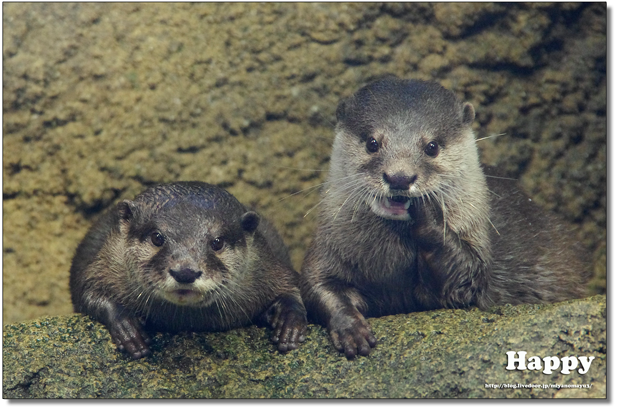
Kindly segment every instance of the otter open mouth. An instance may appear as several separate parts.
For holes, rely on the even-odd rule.
[[[412,202],[411,198],[404,196],[394,196],[390,197],[383,197],[379,199],[375,199],[371,205],[371,208],[374,213],[381,217],[389,219],[408,220],[411,218],[408,213],[408,210]]]
[[[399,209],[401,208],[408,209],[411,204],[411,200],[409,197],[401,196],[395,196],[393,197],[388,197],[384,198],[384,205],[388,208],[395,208]]]

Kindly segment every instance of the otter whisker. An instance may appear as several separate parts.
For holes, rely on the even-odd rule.
[[[320,201],[308,210],[304,216],[304,218],[312,211],[322,203],[327,200],[328,196],[324,196]],[[354,185],[355,185],[356,182],[352,182],[345,186],[348,187]]]
[[[306,196],[310,194],[314,191],[318,190],[321,186],[325,184],[326,183],[320,183],[322,184],[315,185],[306,189],[303,189],[293,193],[285,196],[277,200],[277,202],[280,202],[296,195],[303,193],[307,191],[308,192]]]
[[[219,313],[222,324],[226,322],[225,321],[220,302],[220,294],[219,289],[215,288],[217,289],[213,290],[214,296],[214,302],[218,312]]]
[[[488,216],[487,215],[487,219],[491,225],[498,235],[500,235],[499,231],[497,229]]]
[[[501,196],[493,191],[489,189],[488,188],[488,192],[494,195],[498,198],[501,198]]]
[[[220,303],[223,311],[224,317],[224,319],[226,323],[230,322],[231,314],[231,308],[229,307],[229,303],[231,303],[235,300],[227,297],[227,295],[223,294],[222,294],[220,299]],[[228,286],[222,286],[223,290],[221,291],[226,291],[228,290]]]
[[[483,141],[484,140],[497,137],[506,135],[506,133],[502,133],[498,134],[490,135],[488,136],[480,138],[476,139],[475,138],[475,142]]]
[[[334,215],[334,220],[335,220],[341,210],[351,197],[360,189],[359,185],[358,187],[354,188],[351,193],[347,198],[342,204],[339,208]]]
[[[275,165],[274,168],[287,169],[301,171],[320,171],[318,172],[326,171],[326,169],[313,169],[299,168],[284,166],[279,165]]]
[[[334,187],[336,188],[335,192],[341,191],[346,192],[347,189],[358,184],[358,180],[353,178],[363,173],[358,173],[358,174],[337,180],[339,181],[349,179],[353,180],[348,182],[342,186]],[[316,208],[322,203],[329,198],[325,195],[319,202],[312,207],[304,214],[304,218],[306,217]],[[332,186],[330,181],[330,189],[326,190],[325,194],[328,193]],[[326,184],[328,183],[323,183]]]
[[[422,201],[422,206],[425,207],[426,205],[426,197],[428,197],[428,190],[426,189],[424,189],[421,191],[422,193],[421,197]],[[430,202],[430,199],[429,200]]]
[[[445,207],[444,196],[442,192],[441,194],[441,206],[443,222],[444,229],[443,232],[443,236],[444,244],[445,246],[446,237],[447,225],[446,206]]]
[[[368,199],[372,196],[373,190],[372,190],[368,188],[363,188],[363,189],[359,196],[358,195],[358,200],[355,205],[353,209],[354,211],[352,216],[351,221],[353,221],[357,212],[358,211],[360,206],[365,203],[368,204]]]
[[[249,294],[245,291],[247,286],[244,284],[239,283],[237,279],[232,279],[231,277],[229,284],[222,286],[226,290],[230,290],[230,292],[235,289],[235,298],[229,298],[229,301],[235,304],[240,310],[243,315],[251,322],[252,316],[246,311],[245,306],[240,303],[240,301],[248,301]]]
[[[435,191],[443,193],[446,197],[447,201],[455,206],[458,204],[463,204],[469,197],[466,193],[461,191],[457,189],[451,190],[449,186],[442,184],[435,188]]]
[[[362,204],[368,190],[362,187],[357,189],[353,198],[351,206],[349,207],[351,212],[351,221],[354,221],[355,217],[355,216],[361,205]]]
[[[317,204],[312,207],[304,214],[303,218],[307,217],[310,213],[312,211],[321,204],[324,200],[323,198],[322,200],[317,203]]]
[[[503,177],[497,176],[485,175],[485,177],[490,178],[506,180],[517,181],[519,180],[515,178]]]
[[[358,181],[355,180],[344,184],[337,187],[335,191],[340,192],[346,195],[348,194],[348,196],[343,203],[344,206],[344,204],[351,196],[356,191],[360,189],[360,185]],[[349,190],[352,186],[354,190]]]
[[[360,184],[358,180],[354,180],[345,183],[336,187],[334,191],[337,193],[339,192],[341,193],[348,194],[348,189],[351,187],[360,186]]]
[[[276,202],[280,202],[286,199],[299,194],[308,191],[309,193],[307,194],[309,194],[318,189],[321,187],[334,182],[322,182],[324,183],[317,184],[307,188],[298,191],[281,198]],[[354,175],[341,178],[342,179],[338,179],[335,181],[340,181],[353,179],[357,179],[358,176],[362,174],[363,173],[359,173]]]
[[[155,292],[156,291],[150,291],[146,297],[142,302],[140,305],[146,316],[148,317],[149,314],[151,309],[152,302],[151,298]]]

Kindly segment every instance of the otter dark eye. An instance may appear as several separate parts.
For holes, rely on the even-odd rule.
[[[222,249],[224,245],[224,240],[219,237],[217,238],[215,238],[211,243],[211,247],[214,251],[218,251]]]
[[[165,242],[165,238],[162,234],[158,232],[155,232],[151,234],[151,241],[155,246],[159,247],[163,246],[164,242]]]
[[[367,140],[366,145],[368,152],[373,153],[377,152],[379,150],[380,146],[379,142],[374,138],[373,137],[369,137]]]
[[[439,145],[434,141],[430,141],[427,145],[424,150],[425,154],[431,157],[436,157],[439,153]]]

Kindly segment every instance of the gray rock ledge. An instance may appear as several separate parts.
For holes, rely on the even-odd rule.
[[[312,324],[307,339],[300,349],[282,356],[268,340],[268,330],[254,326],[222,333],[157,334],[154,338],[152,357],[134,362],[116,350],[106,329],[101,325],[81,315],[49,317],[29,322],[5,325],[3,333],[3,398],[379,398],[606,398],[606,296],[600,296],[549,305],[530,305],[497,307],[485,312],[478,310],[441,310],[369,319],[379,343],[369,357],[348,361],[332,347],[325,329]],[[551,376],[538,371],[506,371],[507,351],[527,351],[527,356],[595,356],[587,374],[580,374],[576,370],[565,376],[558,368]],[[591,384],[591,388],[490,388],[484,384]]]

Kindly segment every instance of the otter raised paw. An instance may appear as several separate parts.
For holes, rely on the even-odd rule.
[[[306,313],[295,281],[297,274],[292,268],[286,247],[272,225],[239,203],[231,194],[215,186],[198,182],[178,182],[149,188],[132,201],[124,200],[102,217],[89,231],[77,249],[71,268],[70,286],[75,310],[90,315],[107,326],[116,345],[136,359],[150,354],[148,334],[143,330],[162,331],[221,331],[259,321],[268,311],[279,351],[285,352],[297,348],[304,337],[306,328]]]

